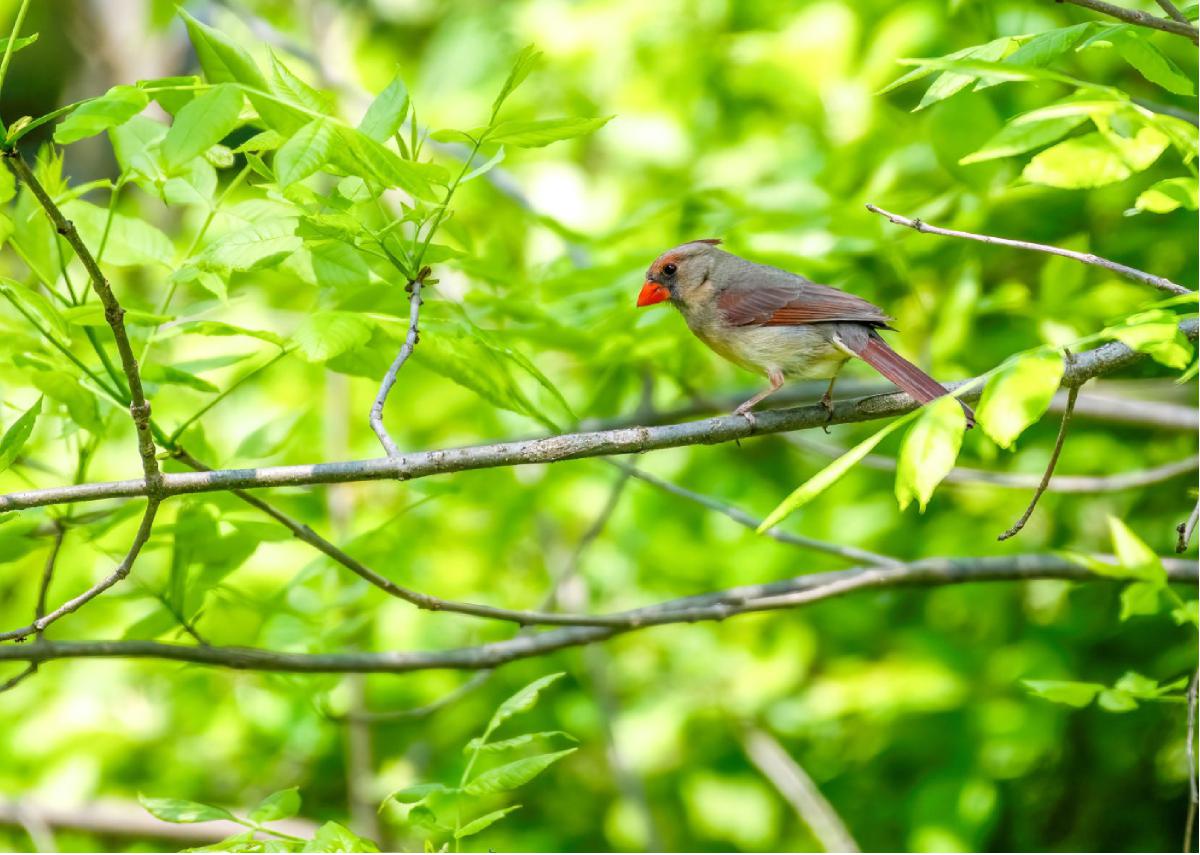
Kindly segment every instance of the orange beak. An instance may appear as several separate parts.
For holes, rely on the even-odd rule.
[[[642,307],[665,301],[670,298],[670,291],[663,285],[657,282],[650,280],[646,280],[639,294],[637,301],[637,306]]]

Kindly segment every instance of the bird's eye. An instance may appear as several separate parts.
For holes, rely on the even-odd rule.
[[[674,276],[677,271],[677,265],[673,263],[669,263],[664,265],[662,269],[663,274],[667,276]]]

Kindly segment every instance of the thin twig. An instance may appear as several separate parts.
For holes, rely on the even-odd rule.
[[[1046,492],[1072,494],[1089,494],[1115,492],[1152,485],[1190,473],[1195,473],[1200,465],[1200,454],[1150,468],[1129,471],[1110,476],[1053,475]],[[942,481],[947,484],[979,484],[1005,489],[1037,490],[1043,476],[1030,473],[1002,472],[955,466]],[[848,451],[846,447],[804,437],[787,435],[784,440],[797,448],[835,458],[840,457]],[[863,457],[856,465],[879,471],[896,471],[899,463],[895,457],[871,453]],[[1079,414],[1076,407],[1075,416]]]
[[[919,219],[909,218],[886,211],[873,204],[866,204],[867,209],[886,218],[892,223],[910,228],[919,232],[966,239],[984,243],[1041,252],[1068,258],[1082,263],[1101,267],[1135,281],[1151,285],[1161,290],[1178,295],[1194,293],[1189,289],[1168,279],[1108,260],[1091,253],[1083,253],[1050,245],[942,228],[930,225]]]
[[[1070,3],[1123,21],[1127,23],[1187,37],[1194,43],[1200,43],[1200,30],[1186,22],[1162,18],[1137,10],[1130,9],[1099,0],[1065,0]]]
[[[1186,739],[1186,750],[1188,766],[1189,794],[1189,805],[1185,825],[1183,852],[1192,852],[1192,837],[1197,808],[1200,803],[1200,783],[1197,778],[1196,737],[1197,698],[1200,691],[1200,669],[1190,677],[1187,693],[1187,713],[1188,717]]]
[[[54,537],[44,565],[43,574],[39,588],[35,610],[35,622],[44,618],[46,614],[48,590],[52,581],[56,563],[67,530],[61,523],[57,523]],[[44,627],[37,630],[37,634],[40,639],[44,631]]]
[[[854,592],[899,587],[1055,578],[1076,581],[1112,581],[1057,555],[1029,554],[1012,556],[925,559],[898,567],[873,567],[806,575],[771,583],[738,587],[703,595],[681,598],[608,616],[608,625],[571,626],[534,634],[520,634],[508,640],[443,651],[404,651],[302,654],[238,647],[209,647],[146,641],[33,642],[29,644],[0,646],[0,661],[43,662],[60,659],[91,658],[151,658],[241,669],[304,673],[406,673],[424,670],[482,670],[564,649],[599,642],[623,633],[666,624],[722,620],[736,615],[801,607]],[[1195,585],[1200,579],[1195,562],[1171,558],[1162,559],[1170,581]]]
[[[1169,0],[1156,0],[1159,6],[1173,19],[1181,23],[1190,25],[1190,21],[1174,3]]]
[[[1067,406],[1063,415],[1051,455],[1042,478],[1027,507],[1018,520],[1007,530],[998,536],[999,541],[1010,539],[1020,532],[1028,521],[1036,507],[1038,502],[1049,486],[1055,468],[1062,451],[1078,393],[1078,386],[1073,386],[1069,389]],[[1069,363],[1071,357],[1068,351],[1067,359]]]
[[[410,313],[409,326],[404,342],[382,381],[370,412],[369,422],[389,458],[400,457],[400,452],[383,423],[383,411],[388,396],[397,378],[398,372],[412,354],[419,341],[419,315],[422,302],[421,293],[424,281],[431,273],[430,267],[423,267],[407,286],[410,296]]]
[[[112,573],[81,594],[63,604],[53,611],[35,619],[30,625],[13,630],[0,633],[0,641],[23,639],[32,634],[40,635],[45,628],[68,614],[72,613],[122,580],[128,575],[138,555],[150,536],[154,520],[160,501],[156,498],[149,498],[138,531],[127,553]]]
[[[749,728],[741,736],[747,756],[793,808],[826,853],[857,853],[861,850],[838,814],[803,768],[772,734],[757,728]]]
[[[1184,553],[1188,548],[1194,532],[1200,519],[1200,500],[1196,505],[1186,521],[1179,524],[1176,528],[1178,535],[1178,541],[1176,545],[1176,553]]]
[[[394,479],[409,480],[436,474],[606,456],[693,445],[721,443],[749,437],[819,427],[831,422],[825,407],[813,406],[759,412],[755,426],[734,415],[677,424],[566,434],[544,438],[406,454],[401,457],[246,469],[220,470],[165,474],[156,495],[165,496],[262,488]],[[142,479],[27,490],[0,496],[0,512],[57,504],[148,495],[147,485]],[[1063,384],[1068,387],[1133,364],[1144,356],[1119,342],[1109,342],[1077,355],[1074,365],[1064,373]],[[919,405],[907,394],[897,393],[834,402],[832,423],[857,423],[907,414]],[[1200,324],[1195,318],[1182,321],[1179,329],[1194,341]],[[975,381],[945,383],[950,391]],[[979,397],[977,389],[962,396],[969,402]]]
[[[151,408],[143,389],[139,369],[123,321],[125,313],[106,278],[70,220],[66,218],[34,174],[18,150],[13,149],[3,152],[19,178],[30,190],[39,202],[58,233],[63,236],[72,247],[88,273],[93,289],[103,305],[105,318],[113,333],[130,395],[130,413],[137,433],[139,449],[148,495],[153,495],[161,482],[161,473],[158,464],[154,439],[149,425]]]
[[[629,475],[668,493],[681,497],[722,514],[740,525],[755,531],[762,521],[736,507],[723,502],[713,497],[695,492],[681,486],[657,477],[623,461],[610,459],[610,463]],[[845,546],[786,532],[776,526],[762,533],[778,542],[835,555],[848,560],[884,566],[900,564],[895,558],[850,546]]]

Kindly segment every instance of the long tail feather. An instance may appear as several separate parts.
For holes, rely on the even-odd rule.
[[[857,355],[874,368],[887,379],[921,403],[925,403],[950,393],[942,385],[894,351],[882,338],[872,331],[861,349],[856,350]],[[973,427],[975,423],[974,413],[970,407],[962,403],[968,428]]]

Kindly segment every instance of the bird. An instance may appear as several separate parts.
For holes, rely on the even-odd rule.
[[[830,383],[820,402],[827,414],[826,432],[833,415],[832,393],[839,371],[850,358],[858,357],[922,404],[950,393],[944,386],[893,350],[880,335],[881,330],[893,330],[890,317],[882,309],[860,297],[772,266],[752,262],[718,248],[721,240],[709,238],[689,241],[659,255],[648,269],[636,303],[639,308],[668,301],[679,310],[690,330],[713,351],[730,362],[767,377],[770,386],[739,405],[733,412],[756,425],[753,408],[784,385],[786,379],[828,379]],[[974,412],[962,403],[968,429],[974,426]]]

